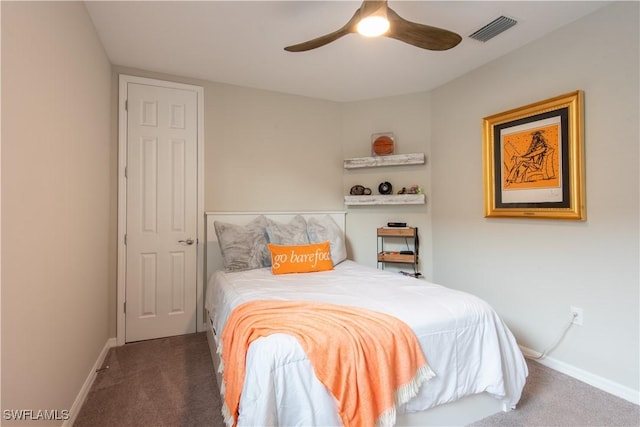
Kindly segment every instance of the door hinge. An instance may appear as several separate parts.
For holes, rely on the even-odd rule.
[[[128,171],[126,166],[125,165],[124,172],[124,177],[127,178],[128,178]]]
[[[126,300],[124,303],[124,312],[126,315]]]
[[[125,234],[124,237],[124,245],[127,245],[127,234]]]
[[[129,99],[125,100],[125,111],[128,111],[128,100]]]

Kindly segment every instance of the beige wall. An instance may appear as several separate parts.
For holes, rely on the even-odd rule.
[[[327,210],[342,209],[341,187],[342,183],[341,170],[342,149],[340,135],[340,112],[337,103],[307,98],[219,84],[217,90],[206,90],[206,128],[205,132],[206,180],[206,210],[238,211]]]
[[[616,2],[515,52],[470,73],[432,92],[432,150],[434,258],[434,277],[437,282],[474,293],[488,300],[504,318],[523,346],[539,351],[552,344],[568,321],[570,304],[584,309],[584,326],[572,328],[552,356],[558,361],[634,390],[639,389],[639,179],[639,68],[638,2]],[[483,218],[482,155],[481,123],[483,117],[578,89],[585,92],[585,152],[587,221],[581,222],[545,220]]]
[[[113,264],[109,261],[113,248],[109,227],[111,208],[108,195],[111,183],[110,66],[83,4],[79,2],[60,3],[2,2],[2,361],[2,409],[69,410],[109,337],[108,289],[116,284],[108,281]],[[38,420],[38,425],[49,424]]]
[[[408,225],[418,227],[420,242],[419,254],[420,270],[426,278],[430,278],[432,273],[431,232],[431,167],[432,159],[430,155],[431,104],[429,93],[417,93],[406,95],[374,100],[349,103],[343,104],[343,129],[342,136],[345,158],[369,156],[371,152],[371,134],[383,132],[393,132],[395,141],[395,153],[401,154],[412,153],[426,153],[426,165],[401,166],[343,170],[343,194],[348,194],[351,186],[358,184],[371,188],[373,194],[378,194],[378,187],[381,182],[387,181],[391,183],[395,192],[403,187],[409,187],[415,184],[421,186],[426,195],[427,203],[423,205],[367,206],[352,206],[348,208],[347,222],[348,238],[353,259],[361,263],[372,266],[377,266],[377,245],[376,228],[383,226],[390,222],[406,222]],[[410,266],[399,266],[406,270]]]
[[[341,118],[339,104],[333,102],[157,73],[123,67],[114,66],[114,80],[119,73],[204,86],[205,113],[205,211],[333,210],[343,208],[341,193],[342,150],[340,134]]]

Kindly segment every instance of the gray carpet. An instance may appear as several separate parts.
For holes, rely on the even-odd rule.
[[[187,335],[140,342],[111,349],[104,364],[110,367],[100,372],[74,424],[75,427],[191,426],[196,427],[205,426],[220,427],[224,426],[220,410],[221,404],[205,333]],[[492,416],[473,424],[472,426],[602,426],[640,426],[640,407],[594,388],[533,361],[528,361],[530,374],[517,410]]]
[[[223,426],[220,398],[205,334],[199,333],[128,344],[110,349],[104,364],[108,369],[100,371],[74,424],[75,427],[194,426]]]
[[[546,367],[534,361],[528,360],[529,374],[521,399],[516,410],[497,414],[472,424],[473,427],[486,426],[496,427],[509,426],[539,426],[550,427],[554,426],[565,427],[573,426],[578,427],[594,426],[605,427],[640,426],[640,406],[634,404],[590,386],[585,383]]]

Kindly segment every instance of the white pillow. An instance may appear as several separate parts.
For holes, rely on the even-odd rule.
[[[332,218],[331,216],[325,215],[324,217],[318,218],[312,217],[307,220],[307,235],[308,233],[310,243],[319,243],[329,241],[330,245],[331,256],[334,266],[347,259],[347,253],[344,235],[341,229]]]

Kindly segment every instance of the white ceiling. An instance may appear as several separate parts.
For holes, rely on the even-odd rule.
[[[282,50],[285,46],[295,44],[329,33],[343,26],[360,5],[360,1],[337,1],[87,1],[86,6],[109,57],[113,64],[169,74],[342,102],[368,99],[430,90],[526,44],[606,5],[606,1],[389,1],[389,6],[405,19],[454,31],[464,38],[456,48],[441,52],[427,51],[390,38],[368,39],[356,34],[351,34],[325,46],[308,52],[292,53]],[[485,43],[471,39],[467,36],[501,15],[516,19],[517,25]]]

